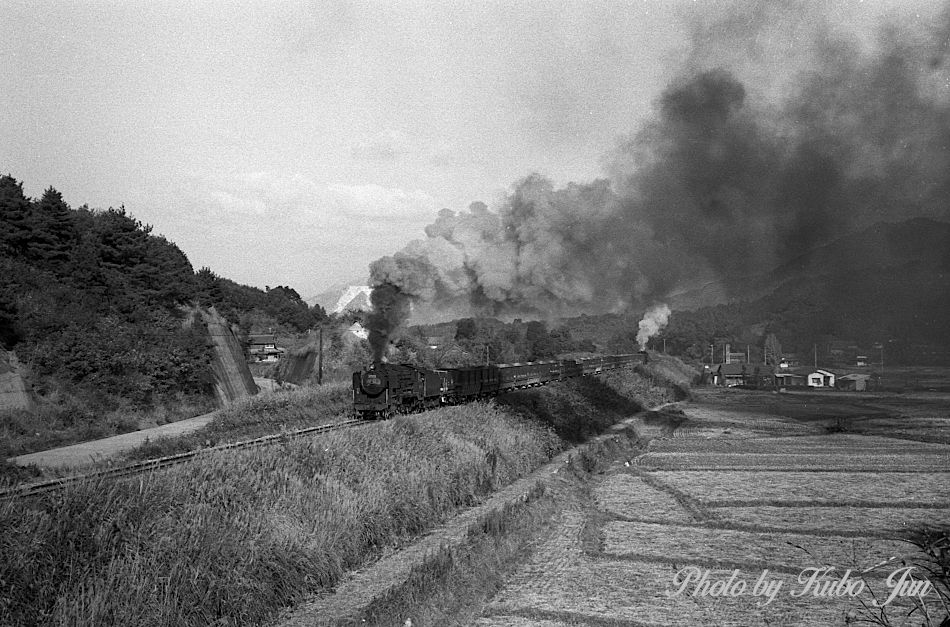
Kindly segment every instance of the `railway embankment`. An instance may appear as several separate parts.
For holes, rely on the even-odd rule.
[[[0,624],[34,624],[40,615],[49,623],[92,624],[108,623],[205,625],[210,623],[257,624],[273,621],[280,610],[344,585],[352,572],[372,566],[458,516],[484,504],[503,490],[518,492],[518,483],[574,446],[576,440],[626,418],[631,408],[663,403],[675,398],[669,384],[641,369],[531,391],[511,400],[445,408],[306,440],[295,440],[256,450],[215,452],[162,472],[122,480],[92,481],[28,501],[0,503],[0,525],[6,541],[0,546],[0,577],[7,585],[0,607]],[[467,514],[477,527],[500,530],[528,511],[506,506]],[[572,466],[596,464],[595,455],[568,454]],[[529,500],[540,504],[545,496],[528,489]],[[602,423],[585,427],[572,423],[569,415],[584,425],[601,416]],[[506,534],[483,534],[483,541],[501,540]],[[289,417],[296,410],[286,406],[280,411]],[[414,576],[429,577],[425,568]]]

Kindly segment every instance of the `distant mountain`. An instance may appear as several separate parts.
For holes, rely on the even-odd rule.
[[[928,286],[933,278],[939,286],[941,280],[949,280],[947,271],[950,266],[950,224],[926,218],[914,218],[896,223],[878,223],[862,230],[845,235],[828,243],[803,252],[798,256],[776,267],[749,274],[743,277],[709,281],[701,285],[693,285],[673,294],[667,301],[675,310],[688,310],[742,300],[753,300],[771,295],[788,283],[788,287],[841,276],[847,286],[853,284],[846,276],[862,277],[898,269],[912,270],[913,280],[922,280]],[[922,272],[928,277],[917,276]]]
[[[929,219],[916,218],[896,223],[880,223],[812,249],[771,270],[742,278],[743,288],[727,292],[725,282],[711,282],[699,290],[681,293],[681,300],[698,301],[703,292],[719,297],[700,308],[675,306],[676,311],[665,335],[677,351],[708,355],[710,341],[761,344],[764,334],[774,333],[788,351],[820,350],[834,341],[846,341],[866,349],[887,342],[889,353],[903,363],[950,363],[950,325],[946,323],[950,309],[950,224]]]
[[[332,288],[327,291],[312,297],[306,301],[310,304],[320,304],[328,314],[340,313],[344,311],[354,311],[361,310],[366,311],[370,309],[370,303],[369,298],[372,288],[365,285],[340,285]]]

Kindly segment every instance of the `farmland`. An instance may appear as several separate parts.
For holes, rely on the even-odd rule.
[[[618,459],[563,500],[552,532],[537,540],[531,558],[511,575],[495,597],[471,616],[478,626],[571,625],[753,625],[844,625],[860,620],[880,620],[889,625],[928,625],[921,605],[909,618],[905,615],[916,606],[912,598],[897,599],[883,611],[870,605],[890,593],[885,578],[902,564],[924,564],[925,556],[908,539],[920,528],[944,528],[950,518],[950,405],[943,394],[906,395],[781,394],[719,389],[697,390],[693,400],[680,405],[687,417],[670,435],[655,437],[645,452],[632,460]],[[736,579],[750,584],[745,594],[707,595],[693,587],[676,594],[675,576],[691,569],[708,573],[708,582]],[[816,580],[829,584],[848,576],[862,581],[861,593],[824,596],[801,595],[803,570],[828,567]],[[935,591],[923,598],[934,626],[946,615]],[[753,581],[773,581],[777,591],[772,601],[751,592]]]

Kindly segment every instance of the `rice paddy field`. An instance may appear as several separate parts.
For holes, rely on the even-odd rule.
[[[615,460],[603,475],[591,477],[588,489],[564,500],[555,531],[538,540],[534,553],[472,621],[481,627],[500,626],[635,625],[639,627],[669,625],[939,625],[947,615],[947,578],[931,577],[938,587],[915,597],[909,588],[881,608],[906,566],[915,568],[909,575],[924,582],[923,566],[937,566],[917,543],[922,529],[948,531],[950,520],[950,397],[937,393],[908,395],[778,394],[737,390],[699,390],[680,406],[686,417],[670,434],[655,433],[646,451],[634,459]]]

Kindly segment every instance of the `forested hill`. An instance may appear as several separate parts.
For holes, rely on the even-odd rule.
[[[213,304],[227,318],[250,332],[255,323],[306,331],[326,315],[320,307],[310,308],[293,289],[281,286],[267,291],[236,284],[204,268],[196,273],[183,251],[121,208],[105,210],[71,209],[56,190],[50,187],[39,200],[25,197],[21,183],[7,175],[0,177],[0,346],[15,350],[20,362],[26,366],[38,394],[101,410],[125,406],[148,406],[182,396],[211,394],[210,355],[201,329],[183,329],[183,320],[187,306]]]

